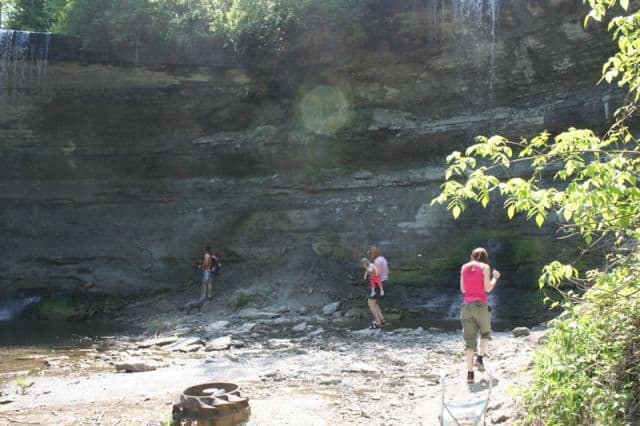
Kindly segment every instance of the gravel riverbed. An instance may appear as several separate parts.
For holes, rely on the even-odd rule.
[[[237,384],[249,398],[251,414],[247,425],[437,425],[441,407],[442,379],[447,384],[446,399],[464,402],[483,398],[488,391],[489,375],[477,372],[476,383],[467,386],[461,332],[419,327],[404,327],[392,324],[381,330],[372,330],[361,324],[346,320],[337,308],[333,313],[320,309],[315,312],[282,308],[272,311],[252,309],[226,313],[209,311],[188,315],[177,311],[154,319],[156,330],[148,330],[137,335],[94,338],[80,349],[71,349],[72,354],[42,349],[27,355],[5,350],[4,357],[27,356],[33,360],[30,370],[3,373],[0,394],[0,424],[113,425],[168,425],[173,404],[186,387],[209,382],[229,382]],[[486,364],[493,377],[487,424],[512,424],[519,414],[512,394],[528,384],[533,353],[545,333],[544,327],[534,327],[528,336],[515,337],[512,332],[494,332]],[[140,320],[132,313],[131,320]]]

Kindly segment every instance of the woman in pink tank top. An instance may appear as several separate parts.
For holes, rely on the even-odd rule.
[[[474,355],[476,355],[475,366],[479,371],[484,371],[483,357],[485,356],[488,343],[491,338],[491,316],[487,294],[493,290],[501,274],[495,269],[491,275],[487,251],[483,248],[475,248],[471,254],[471,260],[462,266],[460,274],[460,289],[463,294],[463,302],[461,313],[467,370],[467,383],[474,383]],[[478,352],[478,333],[480,337],[480,346]]]

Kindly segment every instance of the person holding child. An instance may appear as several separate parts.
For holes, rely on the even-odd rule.
[[[369,288],[370,292],[368,300],[368,306],[373,316],[374,320],[370,328],[375,329],[382,327],[385,323],[381,310],[377,301],[378,298],[384,297],[384,290],[380,274],[374,263],[371,263],[366,257],[361,260],[361,265],[365,271],[363,279],[369,278]]]

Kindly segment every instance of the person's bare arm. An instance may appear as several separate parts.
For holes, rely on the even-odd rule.
[[[460,292],[464,294],[465,292],[463,278],[463,266],[460,271]]]
[[[488,293],[492,291],[494,288],[500,276],[500,272],[496,270],[493,271],[493,275],[490,279],[490,268],[487,264],[484,268],[485,287],[485,291]]]

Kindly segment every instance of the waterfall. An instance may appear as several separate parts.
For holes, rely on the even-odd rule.
[[[466,41],[489,41],[495,44],[498,26],[500,0],[452,0],[452,6],[454,23],[459,24],[457,33],[464,32],[465,28],[472,30],[471,33],[467,33]],[[478,46],[478,42],[474,45]]]
[[[20,94],[26,94],[45,95],[47,90],[47,81],[49,46],[51,37],[50,33],[38,33],[0,29],[0,101],[6,100],[15,101]]]
[[[424,12],[431,19],[423,23],[429,40],[444,44],[445,50],[466,65],[471,61],[474,68],[474,79],[477,75],[480,80],[474,80],[473,88],[478,92],[470,95],[487,94],[486,97],[472,96],[481,102],[488,101],[493,104],[494,98],[494,91],[497,80],[497,66],[496,62],[501,4],[501,0],[414,0],[414,9],[422,8]]]
[[[476,59],[476,68],[485,72],[484,86],[487,90],[490,102],[494,101],[494,89],[496,82],[496,48],[499,25],[500,4],[501,0],[452,0],[453,20],[454,28],[453,41],[458,50],[458,54]],[[486,48],[489,44],[488,53]]]
[[[493,96],[493,88],[495,83],[496,77],[495,73],[496,57],[496,35],[497,27],[498,5],[498,0],[490,0],[491,29],[491,51],[490,55],[489,78],[489,93]]]
[[[423,302],[414,307],[422,310],[424,315],[430,318],[438,320],[459,320],[462,297],[457,287],[452,287],[454,288],[442,289],[435,293],[431,293],[424,300]]]
[[[34,305],[40,302],[41,298],[40,296],[31,296],[33,297],[28,297],[11,299],[0,302],[0,321],[5,321],[14,319],[19,317],[25,309]]]
[[[10,70],[10,61],[12,49],[14,31],[0,30],[0,97],[1,99],[3,94],[7,89],[8,83],[5,83]]]

